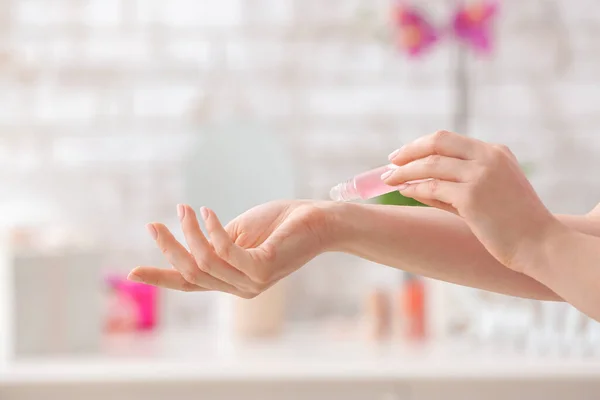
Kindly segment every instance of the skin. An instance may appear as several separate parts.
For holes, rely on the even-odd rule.
[[[600,319],[600,295],[595,289],[600,273],[600,212],[598,208],[584,216],[553,215],[544,206],[524,175],[516,159],[506,147],[490,144],[449,132],[441,131],[412,142],[390,155],[390,161],[397,167],[382,178],[386,184],[397,186],[409,181],[427,180],[399,187],[401,192],[433,207],[425,208],[301,201],[276,201],[253,208],[223,227],[213,211],[201,208],[201,215],[208,232],[208,239],[203,235],[195,212],[187,205],[178,205],[178,213],[189,251],[160,223],[149,224],[147,228],[174,269],[169,270],[152,267],[138,267],[131,272],[129,279],[171,289],[189,291],[219,290],[249,299],[256,296],[321,253],[333,251],[350,253],[382,264],[441,280],[510,295],[543,300],[568,301],[592,318]]]

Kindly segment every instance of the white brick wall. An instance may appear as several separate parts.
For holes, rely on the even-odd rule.
[[[107,238],[114,221],[122,221],[110,239],[114,243],[142,235],[143,220],[172,218],[174,204],[180,196],[180,158],[192,133],[219,117],[251,117],[289,138],[302,165],[298,196],[323,198],[331,184],[365,168],[375,166],[397,145],[440,128],[451,128],[456,108],[453,75],[453,45],[445,40],[425,60],[410,62],[397,52],[386,38],[389,0],[217,0],[0,0],[0,14],[5,22],[0,29],[0,183],[0,205],[17,204],[28,192],[60,200],[63,218],[91,221],[98,235]],[[471,90],[469,133],[486,140],[508,143],[522,160],[535,162],[534,183],[553,211],[583,212],[600,200],[600,182],[588,171],[600,168],[600,142],[597,131],[600,113],[599,3],[593,0],[505,0],[498,29],[499,46],[491,61],[471,57],[468,65]],[[451,4],[443,0],[418,1],[439,22],[448,21]],[[308,271],[296,279],[312,278]]]

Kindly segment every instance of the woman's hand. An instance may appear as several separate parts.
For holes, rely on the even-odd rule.
[[[532,247],[543,242],[545,236],[562,228],[561,224],[544,206],[523,173],[517,160],[507,147],[487,143],[446,131],[439,131],[432,135],[424,137],[404,146],[390,155],[390,161],[398,167],[381,176],[385,183],[393,186],[402,185],[399,189],[402,194],[432,206],[452,212],[461,216],[488,251],[504,265],[519,272],[524,272],[529,256],[524,256]],[[419,183],[404,184],[414,180],[427,180]]]
[[[138,267],[130,273],[129,279],[167,288],[185,291],[208,291],[213,290],[226,292],[245,298],[255,297],[281,279],[299,268],[326,249],[328,241],[326,214],[322,208],[315,203],[299,201],[280,201],[260,205],[239,216],[224,228],[213,211],[202,207],[201,212],[210,241],[204,235],[200,228],[197,217],[192,208],[186,205],[178,205],[178,214],[189,251],[177,241],[163,224],[154,223],[147,226],[151,235],[174,269],[169,270],[152,267]]]

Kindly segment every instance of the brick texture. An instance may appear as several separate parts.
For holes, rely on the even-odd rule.
[[[0,187],[0,210],[52,203],[49,213],[64,222],[92,225],[94,235],[112,247],[129,240],[134,247],[148,245],[140,226],[149,219],[172,220],[176,201],[181,197],[181,157],[193,134],[221,117],[253,119],[284,135],[293,146],[295,159],[302,165],[297,184],[299,197],[324,198],[332,183],[382,162],[387,152],[406,141],[441,128],[452,128],[457,108],[454,63],[455,45],[445,40],[425,60],[410,62],[394,49],[387,20],[390,0],[218,0],[0,0]],[[470,104],[467,133],[486,140],[507,143],[521,160],[535,164],[531,179],[550,208],[558,212],[585,212],[600,200],[600,181],[588,172],[600,168],[600,142],[596,131],[600,117],[600,42],[600,3],[593,0],[505,0],[497,29],[498,49],[489,60],[470,56],[467,67]],[[438,24],[448,20],[452,4],[442,0],[418,1]],[[350,307],[359,287],[349,277],[341,282],[335,299],[347,297]],[[295,278],[303,294],[315,280],[324,279],[324,272],[303,272]],[[346,258],[333,261],[342,270],[356,262]],[[315,303],[323,301],[324,291],[314,295]]]

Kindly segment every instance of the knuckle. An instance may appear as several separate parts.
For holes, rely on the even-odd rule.
[[[220,258],[224,260],[228,260],[230,258],[231,252],[231,244],[222,244],[216,245],[216,243],[214,247],[216,255]]]
[[[185,292],[192,292],[196,291],[196,286],[188,282],[185,284],[181,286],[180,291]]]
[[[206,266],[210,265],[212,261],[212,258],[209,252],[204,251],[202,252],[194,252],[193,256],[194,260],[199,267],[199,268],[203,270],[203,267]]]
[[[160,240],[156,242],[158,243],[157,244],[159,249],[162,254],[166,256],[167,255],[170,253],[169,248],[169,246],[164,241]]]
[[[494,147],[496,150],[503,154],[507,155],[512,154],[512,153],[509,147],[503,144],[495,144]]]
[[[427,187],[428,191],[431,195],[435,195],[437,192],[439,188],[439,180],[437,179],[432,179],[427,183]]]
[[[199,269],[190,269],[192,270],[185,271],[182,275],[185,280],[191,284],[195,284],[200,281],[200,279],[203,274],[203,272]]]
[[[437,130],[433,135],[434,141],[437,140],[438,140],[445,138],[448,134],[449,136],[450,132],[446,130]]]
[[[499,144],[495,144],[497,145],[492,145],[491,157],[492,161],[500,161],[506,159],[511,153],[510,149],[507,146]]]
[[[432,141],[432,147],[434,151],[438,151],[437,150],[450,134],[450,132],[446,130],[437,130],[432,136],[431,143]]]
[[[430,142],[429,149],[432,153],[437,154],[442,152],[444,145],[448,138],[452,134],[448,131],[444,130],[437,130],[430,138]]]
[[[436,169],[434,168],[438,167],[441,162],[441,156],[437,154],[433,155],[431,155],[426,158],[425,163],[427,167],[431,169]]]
[[[163,254],[168,263],[169,263],[174,266],[179,264],[179,260],[178,259],[174,253],[168,249],[164,249],[166,250],[162,251]]]

